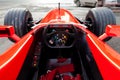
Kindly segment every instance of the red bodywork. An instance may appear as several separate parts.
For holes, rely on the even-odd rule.
[[[16,43],[5,52],[0,55],[0,80],[16,80],[19,74],[23,64],[27,56],[30,52],[31,47],[34,45],[34,42],[36,38],[35,35],[35,33],[46,25],[49,24],[57,23],[58,24],[64,24],[69,23],[74,25],[78,27],[77,28],[81,29],[87,34],[86,39],[88,43],[88,45],[91,51],[101,75],[104,80],[120,80],[120,54],[115,51],[104,42],[102,40],[107,36],[111,35],[112,36],[119,36],[118,34],[120,34],[120,28],[114,29],[112,32],[116,32],[118,33],[116,35],[112,34],[110,34],[109,30],[109,28],[107,28],[107,30],[109,33],[109,34],[104,33],[106,34],[99,36],[101,37],[97,37],[91,32],[87,29],[81,24],[79,22],[70,12],[64,9],[53,9],[44,17],[38,25],[34,26],[33,30],[32,30],[24,36],[21,38],[15,35],[14,30],[12,26],[8,27],[4,26],[0,26],[0,32],[2,31],[6,31],[2,33],[0,33],[0,37],[10,37],[16,41]],[[119,31],[117,30],[119,29]],[[6,35],[7,34],[9,35]]]

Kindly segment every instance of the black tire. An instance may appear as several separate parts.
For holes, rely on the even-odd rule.
[[[76,5],[78,7],[82,6],[81,5],[81,2],[78,0],[77,0]]]
[[[95,8],[97,6],[97,2],[95,3],[94,4],[93,8]]]
[[[79,0],[74,0],[74,4],[75,3]]]
[[[102,6],[105,6],[105,0],[102,0]]]
[[[105,7],[100,7],[102,8],[97,7],[99,8],[94,8],[90,10],[86,16],[86,21],[87,21],[90,23],[87,25],[89,30],[95,34],[97,36],[99,36],[105,32],[105,29],[107,25],[111,24],[115,25],[113,24],[116,24],[116,19],[114,13],[109,9]]]
[[[12,8],[14,9],[10,9],[5,16],[4,23],[4,25],[9,25],[14,26],[15,32],[19,37],[21,37],[25,35],[29,30],[30,32],[31,26],[33,26],[32,22],[33,20],[31,13],[29,12],[30,11],[24,8]]]

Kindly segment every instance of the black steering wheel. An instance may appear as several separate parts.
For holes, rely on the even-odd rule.
[[[69,26],[71,27],[58,27],[54,26],[56,27],[52,26],[51,28],[51,25],[49,25],[45,27],[43,33],[44,41],[47,46],[51,48],[69,48],[73,46],[75,44],[76,40],[76,35],[77,31],[75,27],[72,25]]]

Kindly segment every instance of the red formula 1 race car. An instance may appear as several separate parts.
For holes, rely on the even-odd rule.
[[[1,54],[0,57],[0,80],[120,80],[120,55],[105,43],[105,41],[110,40],[112,36],[119,37],[120,35],[120,26],[115,25],[116,23],[115,17],[113,13],[110,9],[104,7],[102,8],[94,8],[90,10],[86,16],[86,17],[85,21],[82,21],[75,17],[67,10],[59,7],[50,11],[48,14],[39,21],[38,22],[34,22],[31,14],[28,9],[20,8],[10,9],[6,15],[5,17],[4,24],[6,26],[0,26],[0,37],[7,37],[16,44],[9,48],[6,52]]]

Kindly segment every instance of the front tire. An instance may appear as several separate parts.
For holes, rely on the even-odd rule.
[[[15,32],[19,37],[21,37],[25,35],[28,31],[30,31],[31,26],[33,26],[32,22],[33,20],[31,13],[29,12],[30,11],[24,8],[12,8],[14,9],[10,9],[5,16],[4,23],[4,25],[9,25],[14,26]]]
[[[86,17],[86,21],[88,21],[89,22],[88,27],[88,29],[92,32],[97,36],[99,36],[105,32],[105,29],[107,25],[112,24],[110,25],[115,25],[116,23],[116,21],[114,13],[109,9],[105,7],[101,7],[103,8],[94,8],[89,11]]]

